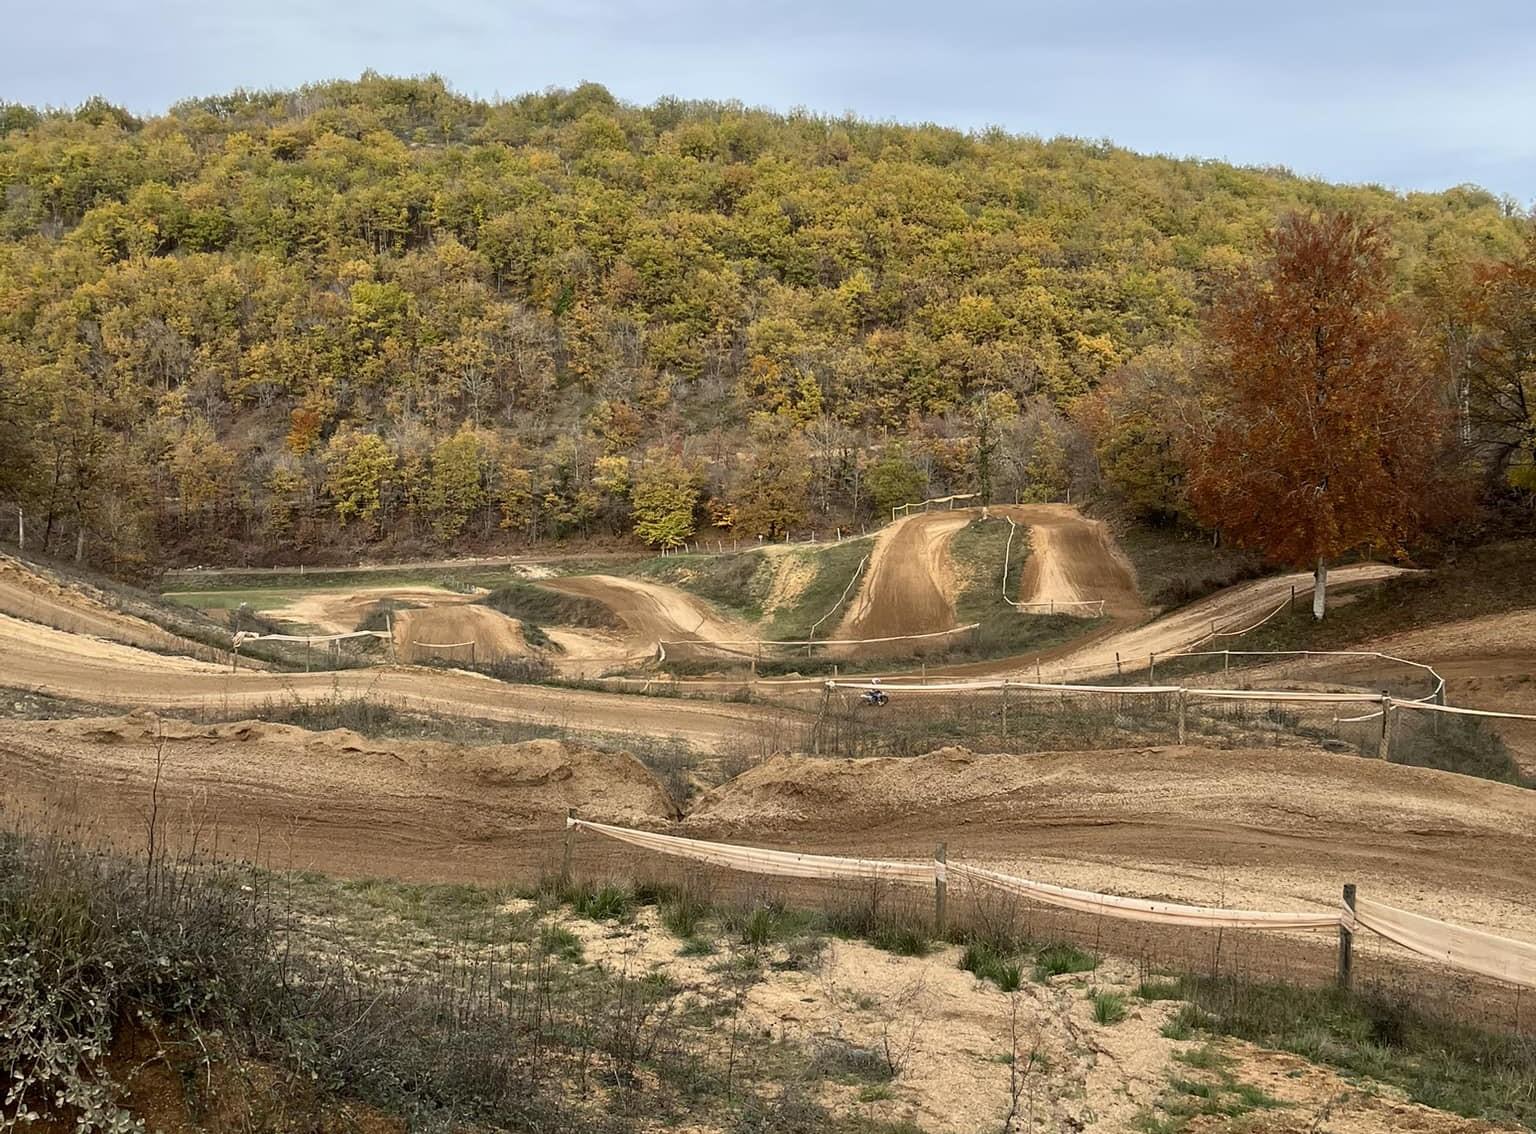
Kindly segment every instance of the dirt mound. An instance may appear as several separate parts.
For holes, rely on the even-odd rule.
[[[70,800],[74,809],[110,830],[142,836],[146,808],[160,762],[159,807],[166,818],[197,816],[243,854],[258,855],[257,844],[280,842],[295,866],[349,873],[454,876],[464,860],[505,856],[532,827],[559,832],[569,807],[600,821],[651,826],[675,814],[675,806],[649,771],[632,756],[554,740],[483,746],[367,738],[346,730],[316,731],[255,721],[205,726],[135,714],[125,718],[9,723],[0,745],[0,772],[13,804]]]
[[[526,657],[535,652],[526,639],[519,621],[489,607],[469,604],[459,604],[399,610],[395,613],[393,623],[394,641],[398,660],[413,663],[439,661],[490,663],[505,659]]]
[[[632,641],[654,645],[658,641],[731,641],[750,637],[744,627],[723,616],[704,601],[679,589],[655,583],[609,575],[586,575],[546,579],[541,585],[557,591],[593,599],[607,606],[624,624]]]
[[[472,602],[483,592],[466,593],[429,585],[364,587],[352,590],[318,590],[295,598],[281,606],[261,609],[257,612],[273,620],[310,628],[323,633],[348,633],[358,629],[365,620],[385,603],[398,603],[409,606],[433,606],[456,605]]]
[[[853,602],[834,636],[844,639],[876,638],[928,633],[950,629],[956,625],[953,603],[956,587],[948,546],[954,535],[973,519],[974,510],[963,509],[911,515],[887,527],[876,541],[867,570]]]
[[[185,639],[141,618],[121,612],[107,602],[96,589],[83,583],[68,584],[43,575],[10,555],[0,554],[0,613],[80,635],[85,635],[153,650],[177,652],[193,656],[211,656],[214,652],[210,647]]]
[[[1536,792],[1484,780],[1306,748],[1205,749],[1169,746],[1115,751],[986,755],[948,748],[922,757],[839,760],[793,756],[773,758],[701,797],[685,824],[702,836],[878,857],[912,858],[947,840],[952,857],[993,864],[1046,881],[1104,891],[1255,908],[1292,908],[1296,902],[1335,904],[1343,881],[1367,883],[1381,900],[1400,900],[1430,915],[1536,937],[1536,912],[1527,901],[1536,877],[1529,847],[1536,820]]]

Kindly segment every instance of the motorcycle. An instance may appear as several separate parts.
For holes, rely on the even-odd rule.
[[[885,706],[888,702],[888,695],[884,690],[878,689],[869,689],[863,692],[861,699],[864,704],[872,706]]]

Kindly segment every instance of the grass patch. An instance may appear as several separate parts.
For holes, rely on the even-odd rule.
[[[816,632],[818,638],[835,637],[831,632],[858,592],[858,585],[849,586],[856,573],[861,578],[868,565],[860,566],[872,550],[873,541],[862,538],[819,549],[800,549],[776,554],[775,570],[792,570],[801,565],[813,572],[811,579],[793,603],[780,607],[772,612],[764,629],[764,637],[775,639],[804,640],[810,636],[811,628],[819,623]]]
[[[1090,971],[1096,969],[1099,960],[1096,956],[1071,944],[1061,943],[1046,946],[1037,953],[1034,968],[1035,981],[1044,982],[1055,976]]]
[[[1254,553],[1223,545],[1214,547],[1208,533],[1173,526],[1159,527],[1128,525],[1117,531],[1117,541],[1136,571],[1139,586],[1145,601],[1152,607],[1170,610],[1197,600],[1226,587],[1268,573],[1262,558]]]
[[[1142,1000],[1153,1001],[1183,999],[1182,987],[1178,981],[1172,980],[1143,980],[1136,988],[1135,995]]]
[[[1125,1019],[1127,1012],[1125,997],[1121,994],[1102,990],[1095,990],[1089,994],[1093,1007],[1093,1016],[1096,1023],[1106,1026],[1118,1023]]]
[[[1536,1098],[1530,1087],[1536,1080],[1536,1038],[1491,1031],[1434,1016],[1380,995],[1191,976],[1181,983],[1191,1003],[1176,1018],[1188,1033],[1201,1030],[1231,1035],[1403,1088],[1414,1102],[1473,1118],[1497,1122],[1516,1122],[1536,1129]]]
[[[1023,980],[1023,966],[1014,953],[988,940],[979,939],[966,943],[960,959],[960,968],[973,973],[978,979],[992,982],[1003,992],[1015,992],[1021,987]]]
[[[774,571],[767,556],[755,550],[719,555],[695,554],[671,555],[638,561],[627,566],[625,573],[663,583],[684,590],[750,621],[757,621],[762,615],[762,605],[769,593]]]
[[[570,626],[610,630],[622,629],[623,624],[606,605],[588,597],[568,594],[522,580],[516,580],[502,584],[478,601],[482,604],[535,627],[546,625]]]

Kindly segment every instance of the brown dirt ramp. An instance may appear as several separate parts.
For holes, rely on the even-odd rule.
[[[885,529],[877,539],[861,585],[835,636],[841,639],[866,639],[930,633],[950,629],[956,625],[954,606],[956,583],[948,546],[954,535],[975,517],[975,509],[919,513],[899,520]]]
[[[393,632],[398,661],[410,663],[453,661],[487,664],[507,659],[526,657],[534,652],[527,642],[519,621],[489,607],[472,603],[399,610],[393,616]]]

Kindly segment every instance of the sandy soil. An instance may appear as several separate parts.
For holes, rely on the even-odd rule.
[[[593,599],[606,605],[624,624],[633,643],[653,647],[657,641],[721,641],[738,640],[752,636],[745,627],[727,618],[705,602],[677,588],[639,580],[607,575],[562,576],[543,580],[541,585],[554,590]]]
[[[212,652],[209,646],[183,638],[145,620],[120,612],[93,594],[84,586],[64,586],[42,576],[9,555],[0,554],[0,613],[52,627],[74,634],[86,635],[154,650],[172,651],[193,656],[207,656]]]
[[[948,548],[952,537],[975,517],[972,509],[913,514],[885,528],[876,540],[867,569],[857,593],[835,636],[841,639],[875,638],[928,633],[952,628],[956,624],[953,603],[956,582]]]
[[[297,597],[283,606],[264,609],[257,612],[274,620],[312,627],[324,633],[347,633],[354,630],[385,600],[428,606],[456,605],[473,602],[483,592],[465,593],[434,586],[419,585],[366,587],[348,590],[319,590]]]
[[[1064,603],[1103,600],[1105,614],[1116,619],[1136,621],[1145,617],[1147,611],[1138,591],[1134,572],[1103,522],[1085,519],[1077,509],[1068,505],[1040,505],[993,508],[993,512],[1030,526],[1030,553],[1021,577],[1017,601],[1031,603],[1055,602]],[[1075,612],[1091,616],[1093,610],[1081,609]]]
[[[520,621],[487,606],[463,603],[399,610],[393,616],[393,638],[398,660],[407,663],[431,661],[468,661],[474,663],[489,663],[505,659],[527,657],[533,652],[526,639]]]
[[[345,730],[318,732],[254,721],[202,726],[148,716],[7,724],[0,746],[11,809],[77,799],[78,811],[109,832],[142,832],[162,734],[165,739],[159,791],[163,816],[184,833],[196,821],[215,831],[228,851],[259,857],[272,854],[280,865],[350,874],[399,874],[403,863],[417,862],[406,874],[458,875],[461,858],[479,859],[484,869],[495,860],[492,849],[532,827],[558,828],[570,806],[626,824],[654,824],[675,813],[673,804],[651,774],[634,757],[546,739],[497,747],[370,739]]]
[[[953,748],[915,759],[830,760],[799,756],[776,757],[698,799],[684,825],[705,835],[905,857],[947,840],[952,857],[997,863],[1029,877],[1092,889],[1254,908],[1332,907],[1343,882],[1354,880],[1386,901],[1399,900],[1434,916],[1536,935],[1536,912],[1527,901],[1536,873],[1530,850],[1536,834],[1536,793],[1492,782],[1309,749],[1222,750],[1158,747],[1117,751],[984,756]]]
[[[586,732],[675,738],[679,743],[711,751],[738,750],[748,744],[763,743],[781,749],[798,736],[795,714],[763,706],[632,696],[509,684],[474,674],[400,667],[308,673],[230,672],[228,666],[154,654],[117,644],[65,633],[0,615],[0,683],[25,687],[39,693],[97,703],[142,707],[225,710],[277,701],[366,697],[408,709],[501,721],[541,723]]]

